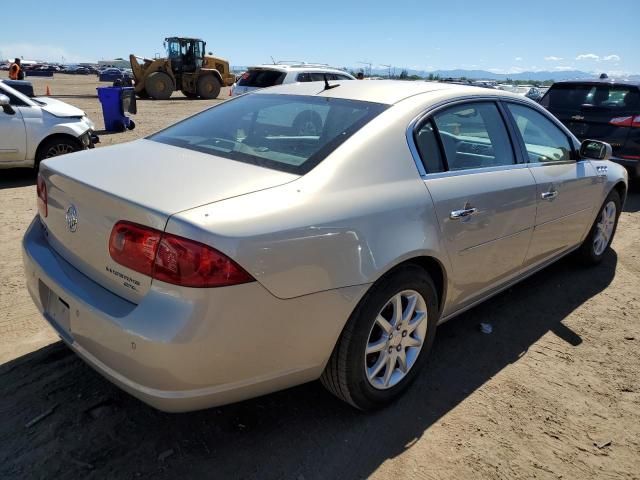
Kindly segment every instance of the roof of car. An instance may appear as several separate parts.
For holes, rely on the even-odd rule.
[[[323,64],[303,63],[279,63],[275,64],[266,64],[250,66],[248,69],[269,69],[283,72],[294,71],[304,71],[321,70],[347,74],[349,73],[339,68],[338,68]]]
[[[596,78],[591,79],[573,80],[564,80],[553,83],[556,84],[598,84],[621,85],[628,85],[640,87],[640,81],[636,80],[621,79],[603,78],[605,79]]]
[[[358,80],[351,80],[347,81],[329,81],[330,85],[340,85],[325,91],[323,82],[308,82],[287,84],[258,90],[253,94],[278,94],[301,95],[315,95],[387,104],[394,104],[412,96],[430,92],[439,93],[451,92],[451,96],[491,96],[520,99],[524,97],[509,92],[479,87],[436,82],[420,81],[385,80],[376,81]]]

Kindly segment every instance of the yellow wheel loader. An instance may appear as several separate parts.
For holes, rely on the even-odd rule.
[[[220,58],[205,55],[206,42],[195,38],[171,37],[165,39],[164,43],[167,53],[167,58],[143,59],[141,64],[135,55],[130,55],[130,61],[135,81],[135,92],[141,98],[149,98],[161,100],[167,100],[175,90],[180,90],[187,98],[194,98],[213,99],[218,97],[222,86],[230,86],[235,82],[235,77],[230,71],[229,62]]]

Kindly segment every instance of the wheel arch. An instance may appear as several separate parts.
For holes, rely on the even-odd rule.
[[[416,256],[403,261],[395,266],[384,275],[386,275],[398,268],[407,265],[415,265],[426,271],[430,276],[434,283],[438,297],[438,307],[439,313],[442,313],[446,298],[447,288],[447,276],[445,268],[439,260],[432,256],[428,256]]]
[[[628,190],[627,185],[622,181],[618,181],[613,187],[611,191],[615,191],[619,194],[622,206],[623,205],[624,205],[626,199],[627,191]]]
[[[208,75],[212,75],[216,77],[220,83],[221,86],[225,86],[221,73],[216,69],[207,68],[203,68],[198,72],[196,83],[200,78],[201,76]]]
[[[59,138],[62,139],[70,140],[76,144],[77,144],[79,148],[82,148],[82,144],[80,140],[75,136],[69,133],[64,133],[56,132],[58,133],[53,133],[45,137],[40,141],[36,150],[34,166],[38,167],[37,166],[41,159],[42,150],[47,142],[53,139]]]
[[[404,266],[411,265],[417,266],[427,272],[433,281],[436,288],[436,292],[438,296],[438,310],[441,315],[446,302],[448,277],[446,269],[442,262],[435,257],[430,255],[416,255],[404,259],[394,264],[370,284],[367,292],[375,285],[386,277]],[[366,292],[358,303],[366,296]]]

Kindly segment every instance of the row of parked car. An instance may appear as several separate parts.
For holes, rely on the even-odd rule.
[[[27,64],[22,67],[28,77],[30,72],[42,72],[61,73],[79,75],[88,75],[93,74],[110,78],[110,79],[99,81],[112,81],[118,78],[128,78],[132,77],[132,73],[131,69],[123,69],[112,67],[97,67],[89,65],[63,65],[41,64]],[[11,64],[4,64],[0,66],[0,70],[8,70]]]
[[[486,88],[505,90],[537,101],[567,126],[580,140],[591,139],[606,141],[612,146],[613,160],[627,168],[632,178],[640,177],[640,82],[613,80],[604,75],[599,79],[557,82],[547,89],[531,86],[510,86],[487,82],[474,82],[446,79],[446,83],[458,83]],[[232,88],[232,95],[236,96],[262,88],[283,84],[319,81],[334,81],[356,80],[353,76],[342,70],[319,64],[296,63],[292,64],[258,65],[250,68],[240,76]],[[131,72],[115,68],[108,68],[98,71],[101,82],[131,81]],[[12,89],[6,84],[0,94],[7,95],[19,108],[26,105],[7,89]],[[35,165],[36,157],[21,161]],[[0,167],[11,165],[3,161]],[[316,118],[313,127],[318,128]]]

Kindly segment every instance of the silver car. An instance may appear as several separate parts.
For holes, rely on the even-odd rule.
[[[108,379],[152,406],[167,411],[187,411],[238,401],[320,378],[323,384],[338,397],[363,410],[380,407],[399,395],[420,371],[433,344],[437,326],[573,251],[584,264],[599,263],[611,243],[627,190],[625,169],[607,160],[611,146],[594,140],[580,144],[562,124],[531,100],[507,92],[439,83],[381,81],[377,82],[315,82],[283,86],[234,98],[139,141],[43,161],[37,186],[39,213],[24,236],[23,251],[28,290],[44,317],[76,353]],[[295,119],[319,116],[323,126],[316,135],[298,131]]]

